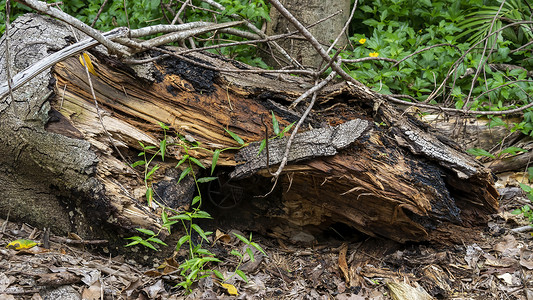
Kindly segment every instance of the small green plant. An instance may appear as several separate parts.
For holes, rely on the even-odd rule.
[[[136,230],[144,234],[149,236],[148,238],[144,238],[137,236],[126,238],[127,239],[133,240],[134,241],[124,246],[127,247],[133,246],[139,244],[140,244],[151,249],[155,251],[160,251],[151,243],[156,243],[161,245],[168,246],[167,244],[162,241],[158,238],[156,237],[160,234],[147,229],[140,228],[136,228]]]
[[[252,248],[253,247],[266,256],[266,254],[262,248],[256,243],[252,241],[252,233],[250,233],[249,240],[243,236],[236,233],[232,233],[246,245],[245,252],[249,257],[252,262],[256,260],[255,259]],[[239,258],[239,262],[235,268],[234,274],[236,274],[240,277],[246,282],[248,283],[247,277],[243,271],[239,269],[245,257],[244,253],[234,249],[231,252],[231,254]],[[230,279],[229,277],[225,282]]]
[[[523,214],[528,220],[530,224],[530,226],[533,226],[533,211],[530,205],[526,204],[520,208],[513,211],[511,213],[515,215]],[[527,196],[530,201],[533,201],[533,189],[529,185],[522,183],[520,183],[520,188],[525,192]],[[528,173],[529,180],[533,180],[533,167],[530,167],[527,169]]]
[[[269,141],[278,138],[283,138],[288,131],[289,133],[289,131],[295,123],[296,122],[294,122],[290,124],[282,130],[281,131],[279,123],[273,112],[271,110],[273,129],[275,136],[268,138],[268,131],[267,129],[265,133],[266,137],[261,142],[258,154],[257,153],[258,157],[266,147],[267,145],[267,137]],[[266,129],[266,124],[265,127]]]
[[[485,150],[480,148],[471,148],[466,150],[467,152],[468,153],[477,157],[488,157],[494,159],[499,158],[504,154],[509,154],[513,156],[516,155],[521,152],[528,152],[528,150],[522,148],[516,147],[507,147],[499,152],[496,156]]]
[[[162,208],[161,218],[163,223],[161,228],[171,233],[172,227],[179,223],[185,232],[178,241],[175,250],[179,251],[183,246],[187,246],[187,259],[178,267],[183,280],[176,285],[183,287],[188,292],[192,292],[192,286],[197,280],[213,274],[224,281],[223,275],[218,270],[207,267],[210,262],[221,262],[213,253],[203,247],[203,243],[209,241],[208,237],[212,232],[205,231],[194,221],[212,218],[206,211],[201,210],[202,202],[202,192],[199,184],[218,179],[212,176],[198,177],[195,168],[206,169],[205,165],[190,154],[192,150],[210,151],[200,146],[198,142],[190,142],[184,136],[179,136],[179,143],[168,144],[167,133],[169,127],[159,121],[159,126],[163,129],[164,137],[158,148],[154,146],[146,146],[140,142],[143,151],[139,155],[143,158],[131,165],[133,167],[143,166],[144,181],[148,205],[156,204]],[[161,166],[157,164],[153,165],[154,159],[159,156],[164,161],[167,151],[167,147],[172,145],[182,147],[184,155],[176,165],[176,168],[185,166],[178,179],[178,183],[188,176],[192,176],[196,186],[197,194],[192,200],[190,211],[178,211],[165,206],[154,198],[153,185],[153,176]],[[150,229],[137,228],[136,230],[149,237],[133,236],[126,239],[133,240],[126,247],[133,246],[138,244],[158,252],[157,244],[165,246],[168,245],[158,238],[160,231],[156,233]],[[242,138],[228,129],[224,129],[240,146],[236,147],[230,147],[213,151],[210,174],[213,175],[220,153],[230,149],[239,149],[248,145]],[[233,272],[247,281],[246,275],[239,269],[245,254],[233,250],[232,254],[237,256],[241,259]],[[251,241],[252,236],[248,239],[236,234],[237,237],[247,245],[255,248],[260,252],[265,253],[257,243]],[[246,248],[246,252],[253,261],[253,253],[250,248]],[[280,135],[288,131],[279,132],[279,124],[276,134]],[[194,237],[196,233],[200,237],[197,242]]]
[[[151,145],[145,146],[142,142],[138,141],[143,150],[137,155],[144,158],[131,164],[132,169],[138,166],[144,166],[144,182],[146,189],[146,198],[150,207],[152,204],[153,196],[153,192],[152,177],[156,171],[160,168],[159,163],[150,168],[151,163],[159,154],[164,162],[164,160],[167,147],[167,130],[169,130],[168,126],[161,122],[159,122],[159,126],[163,129],[164,134],[164,138],[160,143],[160,147],[155,153],[150,156],[147,152],[156,149],[156,147]]]

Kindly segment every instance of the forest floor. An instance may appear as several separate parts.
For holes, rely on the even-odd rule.
[[[49,250],[39,246],[24,250],[0,248],[0,299],[219,299],[526,299],[533,300],[533,241],[524,218],[509,212],[530,202],[519,193],[520,188],[507,188],[502,190],[499,213],[492,216],[487,225],[464,232],[457,232],[459,243],[444,245],[437,243],[400,244],[390,241],[371,237],[345,238],[335,237],[303,246],[292,245],[272,237],[255,234],[253,238],[266,252],[266,256],[254,250],[255,261],[246,261],[239,267],[247,276],[248,282],[232,274],[238,261],[230,253],[233,248],[243,250],[243,243],[230,234],[231,229],[218,228],[215,242],[206,247],[224,261],[216,267],[228,278],[226,288],[215,278],[207,277],[200,280],[189,295],[175,285],[180,281],[176,267],[180,262],[180,253],[163,261],[154,261],[151,266],[141,265],[125,257],[99,257],[68,240],[54,238]],[[2,227],[0,242],[3,246],[16,239],[37,237],[41,233],[29,226],[0,220]],[[235,287],[238,295],[230,295],[231,286]],[[519,227],[526,228],[520,232]]]

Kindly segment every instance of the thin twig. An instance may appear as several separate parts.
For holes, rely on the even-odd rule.
[[[186,8],[190,2],[192,0],[186,0],[182,5],[178,11],[175,15],[174,18],[170,24],[173,25],[177,22],[180,17],[180,16]]]
[[[108,1],[109,0],[105,0],[103,4],[101,5],[99,10],[98,10],[97,14],[93,20],[93,21],[90,26],[93,27],[95,26],[95,24],[99,18],[99,17],[103,11],[103,10],[105,7]]]
[[[386,61],[394,63],[399,63],[399,61],[394,59],[382,57],[362,57],[364,58],[352,59],[342,59],[341,61],[345,63],[357,63],[367,61],[375,60]]]
[[[474,76],[471,82],[471,86],[470,88],[464,104],[464,109],[466,110],[476,83],[478,77],[481,70],[481,69],[485,69],[484,67],[496,43],[496,39],[492,44],[491,50],[485,59],[485,55],[490,39],[486,39],[485,42],[481,56],[480,63],[480,67],[478,67]],[[492,30],[495,22],[502,8],[506,1],[504,0],[501,4],[497,12],[497,13],[492,20],[489,30],[489,34]],[[487,82],[485,79],[485,83],[487,84]]]
[[[277,170],[273,175],[277,183],[277,179],[286,165],[288,160],[288,157],[290,152],[290,148],[299,128],[307,117],[315,103],[317,98],[317,96],[316,92],[314,92],[310,103],[298,122],[294,127],[294,128],[287,142],[284,154],[279,166]]]
[[[99,42],[106,47],[111,54],[119,54],[123,56],[129,56],[129,49],[124,46],[114,42],[104,36],[103,34],[77,19],[67,14],[56,8],[50,6],[46,3],[41,1],[33,0],[14,0],[42,13],[49,15],[62,21],[73,26]]]
[[[42,59],[38,62],[29,67],[23,71],[15,75],[12,79],[12,87],[14,91],[39,74],[57,63],[66,59],[67,58],[98,45],[98,42],[94,39],[90,38],[69,46]],[[117,28],[103,34],[107,39],[111,39],[126,35],[127,29],[125,28]],[[0,99],[4,98],[8,93],[8,84],[3,82],[0,86]]]
[[[334,79],[337,74],[334,70],[327,77],[318,84],[314,86],[308,90],[295,100],[288,108],[290,110],[295,108],[299,102],[300,102],[305,99],[310,95],[315,93],[321,89],[328,83],[332,80]]]
[[[302,69],[304,68],[298,61],[293,58],[280,46],[275,42],[271,42],[271,43],[274,47],[278,51],[292,64],[296,67]],[[245,25],[255,33],[259,35],[263,39],[267,38],[267,35],[265,34],[248,20],[247,19]],[[205,2],[213,6],[222,11],[224,11],[226,8],[222,5],[212,0],[202,0],[200,1]],[[241,17],[236,14],[231,14],[230,16],[237,19],[242,19]]]
[[[343,27],[333,42],[327,50],[326,52],[329,53],[338,42],[341,36],[347,31],[349,24],[350,24],[355,12],[356,8],[357,8],[358,0],[355,0],[354,4],[349,17],[346,21]]]

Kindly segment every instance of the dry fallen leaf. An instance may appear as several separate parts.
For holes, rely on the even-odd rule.
[[[217,229],[215,234],[215,238],[213,242],[213,244],[218,240],[219,240],[224,244],[229,244],[231,241],[231,236],[227,234],[224,233],[218,229]]]
[[[347,264],[346,257],[348,246],[345,244],[343,244],[339,252],[339,256],[338,261],[339,267],[343,273],[345,280],[346,283],[350,283],[350,279],[348,266]]]
[[[83,52],[83,54],[80,54],[79,58],[80,62],[83,66],[87,66],[88,71],[94,75],[97,76],[97,74],[96,72],[89,56],[86,52]]]
[[[220,283],[220,285],[224,288],[225,288],[229,295],[236,296],[238,296],[238,292],[236,287],[231,284],[224,283]]]

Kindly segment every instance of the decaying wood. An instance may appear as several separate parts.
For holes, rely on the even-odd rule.
[[[75,214],[73,223],[48,225],[59,231],[75,230],[84,240],[102,234],[89,224],[125,229],[137,227],[153,228],[159,221],[157,212],[145,206],[143,177],[128,167],[141,150],[139,143],[158,146],[163,134],[158,122],[166,123],[172,129],[166,134],[170,142],[181,143],[177,135],[199,143],[206,149],[189,152],[209,166],[213,150],[239,146],[223,129],[229,129],[252,146],[221,152],[217,167],[237,177],[249,176],[268,190],[271,183],[260,178],[266,175],[266,152],[257,157],[258,144],[265,136],[263,120],[270,119],[272,110],[283,127],[299,119],[300,112],[287,109],[288,105],[306,91],[300,87],[308,84],[303,77],[222,72],[206,69],[172,56],[134,69],[99,51],[89,51],[98,76],[91,75],[104,126],[121,153],[132,161],[121,161],[100,123],[89,88],[85,70],[76,56],[55,65],[51,74],[54,97],[45,98],[48,87],[40,83],[40,96],[19,98],[30,110],[15,107],[16,114],[8,113],[9,104],[2,99],[0,140],[4,154],[0,179],[6,180],[10,199],[22,207],[31,202],[33,209],[15,210],[4,203],[0,208],[0,212],[31,222],[42,222],[45,216],[30,213],[34,209],[44,211],[43,205],[57,211],[57,219]],[[466,226],[484,220],[486,215],[498,210],[497,194],[490,171],[462,152],[439,140],[434,133],[414,119],[395,110],[379,95],[350,84],[341,83],[327,87],[319,95],[319,105],[308,119],[294,147],[294,160],[285,169],[275,193],[268,198],[258,199],[260,187],[250,186],[250,179],[231,183],[249,189],[242,201],[252,203],[249,229],[264,230],[258,222],[277,222],[272,231],[280,233],[312,227],[324,228],[339,222],[372,236],[383,236],[400,242],[429,240],[435,229],[451,223]],[[183,154],[181,147],[171,146],[154,181],[157,197],[162,202],[179,209],[186,209],[194,189],[192,181],[176,184],[180,173],[174,167]],[[195,53],[187,58],[222,69],[236,68],[249,69],[246,65],[207,53]],[[38,183],[39,192],[51,200],[43,201],[34,188],[22,193],[27,200],[18,199],[16,181],[3,174],[14,174],[28,186]],[[286,140],[274,139],[269,142],[270,164],[276,164]],[[40,18],[42,31],[51,24],[65,37],[70,32],[46,18]],[[14,28],[13,37],[23,33],[33,21],[22,19]],[[48,83],[47,73],[38,78]],[[157,52],[147,52],[146,56],[158,56]],[[15,52],[22,61],[25,53]],[[37,117],[23,118],[32,112]]]

